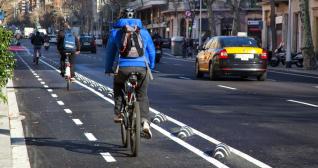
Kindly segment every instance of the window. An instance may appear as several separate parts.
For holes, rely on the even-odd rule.
[[[229,38],[225,38],[221,39],[221,43],[222,47],[258,47],[257,42],[256,40],[251,38],[237,37],[233,37]]]

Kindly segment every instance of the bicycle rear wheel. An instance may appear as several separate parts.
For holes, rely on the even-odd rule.
[[[66,79],[67,83],[67,91],[71,90],[70,89],[70,79]]]
[[[132,155],[133,156],[135,157],[138,156],[139,149],[140,145],[140,131],[141,127],[140,116],[140,109],[139,104],[138,102],[134,102],[133,114],[132,119],[132,126],[130,134],[130,143]]]

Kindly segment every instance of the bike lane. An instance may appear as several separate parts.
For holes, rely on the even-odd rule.
[[[154,139],[150,140],[142,140],[141,145],[141,155],[136,159],[128,157],[129,151],[121,147],[121,143],[119,126],[112,122],[113,112],[113,106],[86,90],[76,84],[72,84],[71,91],[67,92],[65,82],[56,71],[41,62],[38,66],[33,65],[32,59],[26,51],[25,53],[17,53],[17,67],[15,72],[14,85],[19,106],[20,111],[25,117],[23,122],[27,146],[31,164],[32,167],[106,167],[147,167],[215,167],[191,152],[183,148],[159,133],[154,131]]]

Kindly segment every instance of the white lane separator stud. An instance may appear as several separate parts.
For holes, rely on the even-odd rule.
[[[97,140],[93,134],[91,133],[84,133],[84,134],[89,141],[96,141]]]
[[[44,82],[39,82],[43,85],[46,83]]]
[[[78,125],[83,125],[83,124],[80,119],[72,119],[75,124]]]
[[[48,88],[48,85],[44,85],[44,88]]]
[[[48,92],[53,92],[53,90],[51,89],[47,89]]]
[[[57,103],[61,106],[65,105],[64,104],[64,102],[62,101],[57,101]]]
[[[115,158],[111,156],[112,155],[108,152],[104,153],[100,153],[102,156],[106,161],[107,162],[116,162]]]
[[[70,114],[72,114],[72,111],[69,109],[64,109],[65,113]]]

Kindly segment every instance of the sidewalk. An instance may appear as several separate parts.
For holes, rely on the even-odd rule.
[[[298,73],[305,74],[314,75],[318,75],[318,70],[306,70],[302,68],[299,68],[294,65],[293,64],[292,68],[286,68],[286,66],[281,65],[277,67],[272,67],[268,65],[268,70],[270,70],[284,72]],[[171,50],[166,48],[164,48],[163,51],[163,55],[166,57],[175,58],[179,59],[193,61],[194,63],[196,56],[183,58],[183,56],[175,56],[171,54]]]
[[[11,142],[10,133],[9,116],[9,108],[7,103],[2,103],[1,101],[0,106],[0,150],[0,167],[3,168],[10,168],[12,167],[11,150]],[[6,94],[7,92],[6,88],[3,88],[1,91]]]

